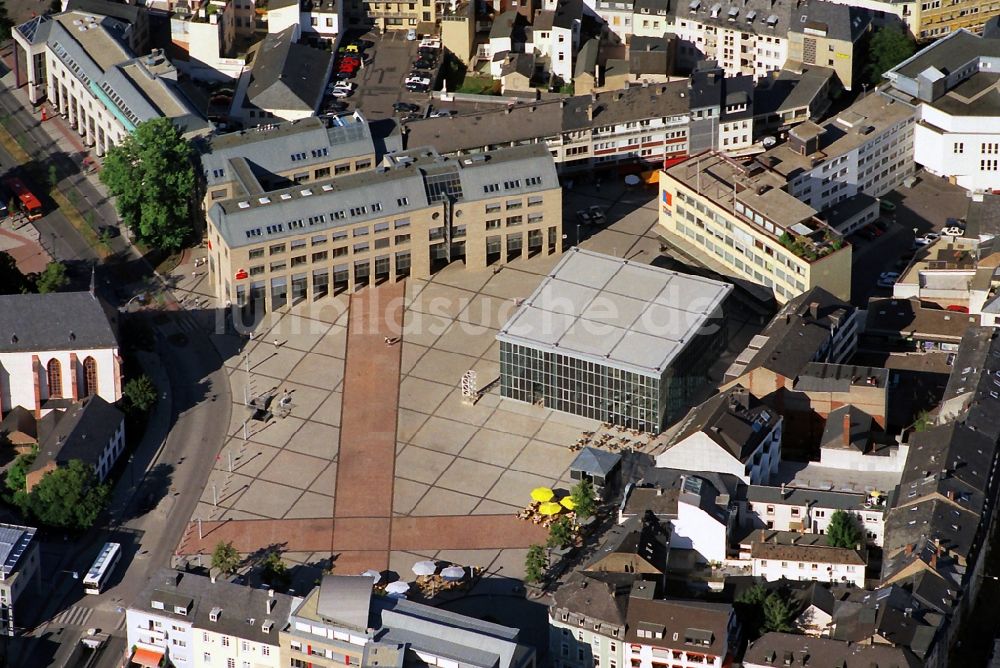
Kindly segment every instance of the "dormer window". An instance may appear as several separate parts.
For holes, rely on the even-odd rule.
[[[179,606],[175,606],[174,609],[174,613],[179,615],[186,616],[188,611],[186,607]]]
[[[160,601],[155,600],[151,600],[151,607],[154,609],[160,610],[164,610],[165,608],[164,603]]]

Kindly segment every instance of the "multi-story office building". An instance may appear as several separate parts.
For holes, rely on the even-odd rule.
[[[209,273],[218,300],[237,303],[259,314],[304,300],[316,300],[332,292],[351,291],[381,280],[395,281],[404,276],[427,277],[452,261],[463,260],[468,267],[480,268],[526,256],[558,253],[562,242],[561,190],[550,155],[542,146],[524,146],[458,158],[442,156],[427,147],[388,155],[377,170],[274,189],[255,189],[215,203],[208,211]],[[298,152],[302,159],[323,147]]]
[[[660,233],[668,242],[692,248],[741,278],[772,289],[777,300],[782,303],[818,285],[844,300],[850,297],[851,247],[839,234],[816,216],[817,211],[784,191],[785,178],[756,161],[744,166],[714,151],[696,156],[662,171],[660,177]]]
[[[214,203],[238,197],[246,197],[276,189],[374,169],[382,154],[378,153],[368,124],[359,111],[334,117],[314,118],[256,127],[252,129],[212,137],[201,159],[205,184],[204,208],[206,213]],[[400,146],[394,145],[385,147],[389,150]]]
[[[280,632],[282,665],[294,668],[337,668],[344,666],[399,668],[417,663],[438,667],[459,666],[466,668],[535,668],[535,652],[530,645],[522,643],[519,630],[402,599],[373,595],[371,577],[326,575],[293,611],[288,628]]]
[[[851,89],[856,75],[855,48],[870,27],[870,20],[864,11],[820,0],[805,3],[794,0],[747,0],[723,3],[693,0],[689,2],[672,3],[669,12],[670,28],[679,40],[678,62],[689,67],[704,59],[716,60],[728,76],[743,74],[761,78],[771,71],[782,69],[787,61],[833,68],[845,89]]]
[[[245,58],[237,54],[236,41],[237,4],[235,0],[196,3],[186,11],[176,11],[170,17],[171,42],[174,61],[179,70],[194,79],[209,81],[230,81],[239,77],[245,67]]]
[[[542,402],[549,408],[656,433],[666,422],[681,415],[702,383],[710,358],[724,337],[718,335],[724,325],[723,304],[733,286],[576,248],[567,253],[496,335],[500,345],[500,395],[530,403]]]
[[[20,621],[15,613],[17,602],[29,587],[33,586],[35,595],[41,595],[40,566],[40,554],[39,543],[34,540],[36,528],[7,524],[0,524],[0,635],[15,635],[19,629]]]
[[[995,111],[1000,95],[998,84],[1000,80],[1000,39],[979,37],[961,29],[925,48],[884,74],[891,84],[887,92],[901,106],[915,106],[913,134],[913,159],[932,173],[945,178],[974,193],[990,192],[1000,187],[1000,118]]]
[[[27,79],[32,88],[44,89],[49,101],[98,155],[103,155],[110,146],[120,143],[141,122],[162,117],[170,118],[185,134],[192,135],[207,130],[207,124],[188,102],[177,86],[177,71],[159,50],[138,59],[128,48],[123,38],[133,29],[128,23],[114,18],[80,11],[69,11],[44,19],[34,19],[14,30],[15,40],[29,66]]]
[[[373,28],[383,31],[416,29],[421,23],[430,25],[437,21],[438,16],[445,13],[452,3],[447,0],[359,0],[345,0],[344,7],[349,27],[360,27]]]
[[[289,665],[282,660],[279,649],[279,635],[287,627],[295,599],[291,596],[221,581],[213,581],[206,577],[168,569],[159,569],[126,612],[126,630],[132,665],[149,666],[169,665],[178,668],[231,668],[252,666],[256,668],[276,668]]]
[[[913,107],[876,92],[864,97],[822,125],[806,122],[790,130],[787,142],[764,153],[758,160],[787,180],[787,192],[816,210],[823,211],[860,193],[880,197],[900,187],[915,172],[914,153],[916,124]]]

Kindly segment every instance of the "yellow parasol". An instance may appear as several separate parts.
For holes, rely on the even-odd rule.
[[[530,494],[531,498],[535,501],[543,503],[551,501],[555,495],[552,489],[545,487],[540,487],[532,490]]]
[[[575,506],[575,503],[571,496],[566,496],[560,500],[560,504],[565,508],[569,510],[574,510]]]
[[[550,516],[555,515],[561,512],[563,508],[559,503],[550,501],[541,504],[538,510],[540,514]]]

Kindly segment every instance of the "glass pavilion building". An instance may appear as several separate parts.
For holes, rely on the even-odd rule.
[[[723,304],[733,288],[724,283],[575,248],[562,259],[500,331],[500,387],[502,396],[610,423],[655,433],[687,410],[692,395],[703,383],[708,368],[725,342]]]

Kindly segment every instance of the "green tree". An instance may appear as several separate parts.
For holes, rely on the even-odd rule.
[[[93,467],[79,460],[71,460],[67,466],[57,468],[45,474],[27,497],[27,509],[39,521],[47,526],[70,529],[87,529],[93,525],[110,498],[110,485],[98,483]]]
[[[17,457],[8,470],[5,479],[5,483],[7,491],[3,496],[6,501],[20,508],[25,513],[27,509],[26,475],[37,456],[38,449],[36,445],[31,452],[22,454]]]
[[[583,479],[573,487],[570,493],[570,497],[574,504],[573,509],[580,519],[586,519],[592,516],[596,509],[596,505],[594,489],[590,480]]]
[[[135,131],[120,144],[111,148],[106,155],[100,178],[116,198],[116,205],[122,221],[138,239],[154,247],[169,250],[179,249],[193,232],[191,211],[195,188],[195,178],[192,162],[192,148],[168,118],[157,118],[138,125]]]
[[[868,60],[864,74],[867,81],[872,84],[877,84],[881,81],[883,74],[914,54],[916,50],[916,44],[902,29],[894,25],[887,25],[875,31],[870,41],[868,51]]]
[[[266,556],[261,563],[263,580],[271,586],[278,588],[284,588],[288,586],[290,582],[290,575],[287,567],[281,558],[280,554],[276,551],[271,551]]]
[[[59,181],[59,176],[57,168],[54,164],[50,164],[48,168],[47,174],[47,178],[50,188],[55,188]]]
[[[28,283],[25,277],[17,267],[15,260],[10,254],[0,251],[0,294],[20,294],[26,292],[28,287]]]
[[[7,12],[6,3],[0,0],[0,41],[5,41],[11,39],[12,36],[11,31],[14,26],[14,22],[9,16]]]
[[[921,410],[917,415],[912,425],[915,432],[924,432],[932,426],[932,422],[929,411],[925,410]]]
[[[575,534],[569,518],[565,517],[561,517],[550,525],[550,532],[547,542],[547,546],[551,548],[562,549],[567,547],[574,543],[575,539]]]
[[[531,545],[528,550],[525,561],[525,581],[529,583],[537,583],[541,581],[548,565],[545,550],[541,545]]]
[[[734,607],[742,625],[746,630],[751,640],[759,636],[764,623],[762,605],[767,596],[767,590],[762,586],[757,584],[742,591],[736,598]]]
[[[792,630],[793,609],[790,603],[776,592],[772,592],[764,599],[762,607],[763,617],[763,629],[768,632],[787,632]]]
[[[157,389],[148,375],[144,374],[128,380],[122,390],[126,405],[126,410],[144,413],[150,410],[155,404],[159,397]]]
[[[833,547],[848,548],[853,548],[857,545],[862,544],[864,539],[862,531],[853,515],[842,510],[837,510],[832,515],[826,533],[828,545]]]
[[[211,564],[213,568],[217,569],[226,574],[231,574],[235,572],[241,561],[240,555],[231,542],[220,542],[214,548],[211,559]]]
[[[36,290],[40,293],[44,294],[58,291],[68,284],[65,265],[59,262],[50,262],[38,276],[35,282]]]

